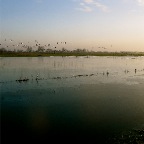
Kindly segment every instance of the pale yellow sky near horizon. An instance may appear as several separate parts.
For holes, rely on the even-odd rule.
[[[64,47],[68,49],[85,48],[90,50],[101,51],[144,51],[144,0],[83,0],[24,0],[20,1],[16,0],[6,0],[0,2],[1,6],[1,11],[0,15],[1,19],[1,24],[0,28],[1,34],[1,38],[0,40],[3,45],[12,45],[12,43],[3,41],[6,39],[8,40],[13,39],[17,43],[22,41],[27,45],[29,40],[33,44],[36,39],[43,45],[50,43],[54,45],[58,42],[65,41],[67,42],[67,45],[60,45],[56,48],[60,49]],[[98,47],[104,47],[107,49],[101,49]]]

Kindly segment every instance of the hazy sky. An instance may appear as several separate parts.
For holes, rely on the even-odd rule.
[[[102,49],[97,47],[106,47],[105,51],[144,51],[144,0],[0,0],[0,34],[1,44],[6,37],[7,40],[12,39],[16,42],[32,43],[36,40],[44,44],[53,43],[53,45],[57,42],[65,41],[68,43],[64,47],[68,49],[84,48],[97,51]],[[62,44],[59,48],[63,47]]]

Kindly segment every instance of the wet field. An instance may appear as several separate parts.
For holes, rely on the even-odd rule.
[[[31,139],[34,142],[46,140],[46,144],[52,140],[55,142],[64,142],[68,143],[72,141],[75,142],[84,142],[88,139],[87,143],[140,143],[144,142],[144,57],[97,57],[93,56],[87,57],[76,57],[72,56],[70,57],[40,57],[34,58],[28,57],[22,58],[0,58],[0,92],[1,98],[1,124],[2,142],[7,143],[11,142],[20,143],[24,141],[28,143]]]

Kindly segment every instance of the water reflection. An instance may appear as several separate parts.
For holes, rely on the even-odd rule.
[[[20,62],[18,58],[3,58],[0,64],[1,69],[0,71],[1,75],[0,82],[5,81],[17,80],[23,77],[23,79],[28,76],[28,79],[32,79],[32,78],[36,79],[36,75],[39,74],[42,80],[43,79],[47,79],[55,77],[59,77],[64,78],[64,77],[71,78],[71,76],[76,76],[81,75],[85,76],[86,75],[90,75],[94,74],[94,75],[98,74],[100,76],[102,73],[102,75],[106,74],[108,77],[109,73],[110,75],[114,75],[119,82],[122,82],[123,77],[125,79],[129,76],[135,76],[135,74],[139,73],[139,75],[143,75],[144,71],[143,64],[144,59],[140,57],[133,59],[132,59],[128,57],[122,58],[124,57],[115,58],[111,57],[90,57],[87,59],[82,58],[68,57],[63,58],[61,57],[40,57],[36,58],[21,58]],[[100,77],[98,79],[99,80],[102,78]],[[127,76],[123,74],[128,74]]]
[[[3,140],[7,143],[9,139],[16,140],[18,137],[27,139],[29,137],[33,140],[47,138],[50,140],[54,137],[54,141],[56,137],[64,140],[66,135],[74,140],[78,135],[81,141],[90,138],[89,141],[94,140],[95,143],[106,143],[109,138],[113,138],[115,134],[119,135],[123,132],[131,130],[138,126],[141,127],[144,123],[144,91],[143,93],[144,85],[144,57],[137,57],[133,59],[130,57],[91,57],[87,58],[81,57],[44,57],[42,58],[2,58],[0,64],[1,69],[0,70],[1,77],[0,78],[2,118],[2,132],[4,136]],[[14,133],[13,129],[17,130]],[[84,136],[80,138],[80,135]]]

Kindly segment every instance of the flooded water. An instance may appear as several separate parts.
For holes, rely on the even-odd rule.
[[[137,128],[144,128],[144,57],[96,57],[92,56],[88,57],[76,57],[72,56],[70,57],[58,57],[14,58],[0,58],[0,85],[1,107],[1,124],[2,140],[4,143],[15,142],[19,142],[32,140],[33,142],[39,140],[41,141],[46,140],[47,144],[50,140],[69,143],[69,141],[78,142],[77,137],[82,142],[86,140],[90,143],[111,143],[110,140],[121,135],[123,132],[127,132]]]

